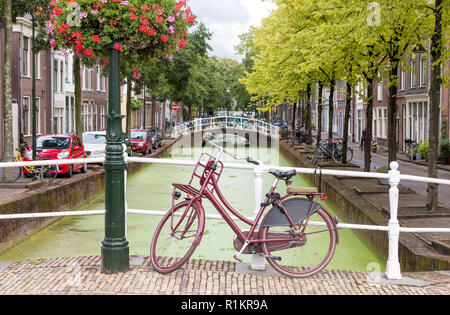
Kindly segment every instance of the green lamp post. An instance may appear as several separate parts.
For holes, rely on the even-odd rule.
[[[105,218],[105,237],[102,243],[102,272],[107,274],[121,272],[126,272],[129,268],[129,248],[125,233],[125,192],[124,187],[125,183],[124,172],[126,165],[124,158],[122,145],[123,139],[122,125],[121,120],[125,117],[120,112],[120,50],[113,49],[114,41],[109,49],[109,101],[108,112],[105,116],[107,119],[107,132],[106,136],[107,140],[105,161],[104,166],[106,175],[105,204],[106,213]]]

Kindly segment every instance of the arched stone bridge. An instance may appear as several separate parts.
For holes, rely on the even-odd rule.
[[[176,138],[183,136],[183,140],[191,140],[190,142],[196,145],[200,144],[205,133],[210,132],[215,133],[218,139],[223,139],[223,141],[231,140],[235,143],[241,141],[247,141],[247,144],[256,145],[270,145],[272,140],[278,140],[280,136],[280,127],[273,125],[261,120],[243,117],[223,116],[218,116],[216,117],[200,118],[175,126],[172,132],[172,137]]]

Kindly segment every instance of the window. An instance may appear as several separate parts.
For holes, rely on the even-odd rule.
[[[87,74],[88,75],[87,82],[87,88],[88,90],[92,90],[92,69],[89,68]]]
[[[84,101],[82,105],[82,119],[83,131],[89,131],[88,128],[88,111],[89,103],[85,101]]]
[[[400,77],[400,90],[404,90],[406,87],[406,83],[405,81],[406,77],[404,69],[404,64],[402,63],[400,67],[400,72],[401,70]]]
[[[69,71],[68,56],[65,56],[65,62],[64,60],[65,66],[65,82],[67,83],[71,82],[69,80]]]
[[[422,58],[421,60],[420,69],[420,86],[426,86],[427,84],[427,64],[426,66],[427,61],[426,58]]]
[[[61,61],[60,64],[60,79],[59,77],[60,81],[60,92],[63,93],[64,89],[64,72],[63,61]]]
[[[383,108],[382,127],[382,137],[385,138],[387,137],[387,108]]]
[[[101,90],[101,76],[100,67],[98,66],[96,66],[96,79],[97,77],[96,84],[96,90],[99,91]]]
[[[380,108],[376,109],[377,115],[377,133],[376,131],[377,137],[382,137],[382,110],[383,109]]]
[[[86,69],[84,65],[81,68],[81,75],[82,89],[85,90],[86,90],[87,85],[86,82]]]
[[[23,97],[22,110],[23,134],[26,135],[31,135],[30,126],[30,98],[28,97]]]
[[[54,92],[57,92],[58,90],[58,61],[56,60],[54,60],[53,78],[53,88]]]
[[[40,78],[41,76],[41,56],[40,52],[36,54],[35,59],[36,57],[35,62],[36,62],[35,65],[35,70],[36,78]]]
[[[383,81],[381,81],[378,85],[377,95],[377,99],[378,101],[382,101],[383,99]]]
[[[22,62],[23,60],[22,67],[22,72],[23,76],[29,76],[29,67],[28,69],[29,63],[29,38],[24,36],[23,39],[23,51]]]
[[[416,87],[417,85],[417,70],[416,63],[417,63],[415,59],[414,59],[412,60],[411,61],[411,87]]]
[[[41,134],[41,119],[40,102],[40,98],[36,98],[35,100],[36,104],[36,132],[37,134]]]

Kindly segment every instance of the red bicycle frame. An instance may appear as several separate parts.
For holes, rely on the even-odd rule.
[[[173,196],[175,196],[175,189],[179,189],[188,194],[187,199],[191,200],[183,216],[185,217],[193,202],[196,202],[201,208],[204,216],[204,212],[202,202],[202,198],[207,198],[213,205],[234,232],[244,244],[237,256],[236,259],[240,256],[247,246],[251,244],[277,242],[287,242],[287,238],[279,238],[261,239],[262,229],[257,230],[258,236],[256,239],[252,239],[254,233],[257,228],[267,206],[270,205],[270,196],[274,194],[279,180],[278,177],[271,187],[254,220],[248,219],[242,215],[231,206],[223,195],[218,185],[218,181],[223,169],[223,163],[218,160],[221,154],[216,158],[204,152],[200,157],[192,175],[189,184],[173,184],[174,188]],[[295,225],[281,201],[293,195],[307,195],[313,197],[312,205],[307,217],[306,222],[302,224],[304,228],[299,232],[303,233],[305,229],[319,196],[325,196],[321,193],[290,193],[280,198],[277,204],[282,210],[288,219],[292,227],[295,229]],[[228,210],[241,221],[250,226],[250,230],[247,235],[241,230],[227,211]],[[199,190],[191,186],[195,177],[200,178],[201,187]],[[204,169],[201,175],[196,173],[201,165]],[[209,157],[207,163],[202,163],[202,158],[206,156]],[[183,234],[190,228],[188,224]],[[214,194],[214,191],[217,193],[218,200]],[[323,208],[327,213],[331,216],[325,208]],[[219,166],[220,171],[216,171]],[[209,186],[213,187],[210,190]],[[174,231],[178,226],[173,229]],[[173,198],[174,200],[179,198]]]

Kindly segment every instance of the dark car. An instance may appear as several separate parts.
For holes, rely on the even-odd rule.
[[[150,132],[152,137],[153,147],[155,149],[162,146],[162,135],[160,129],[156,127],[150,127]]]
[[[78,136],[71,134],[49,134],[38,137],[36,143],[36,155],[40,160],[73,159],[78,159],[87,158],[84,150],[84,146],[81,140]],[[87,164],[68,164],[64,165],[59,165],[59,170],[58,174],[64,174],[68,177],[71,177],[73,172],[79,170],[84,174],[87,170]],[[29,159],[24,158],[24,161]]]
[[[153,148],[152,137],[150,131],[146,129],[132,129],[131,131],[131,135],[130,140],[133,152],[142,153],[145,157],[146,153],[152,153],[152,146]]]

